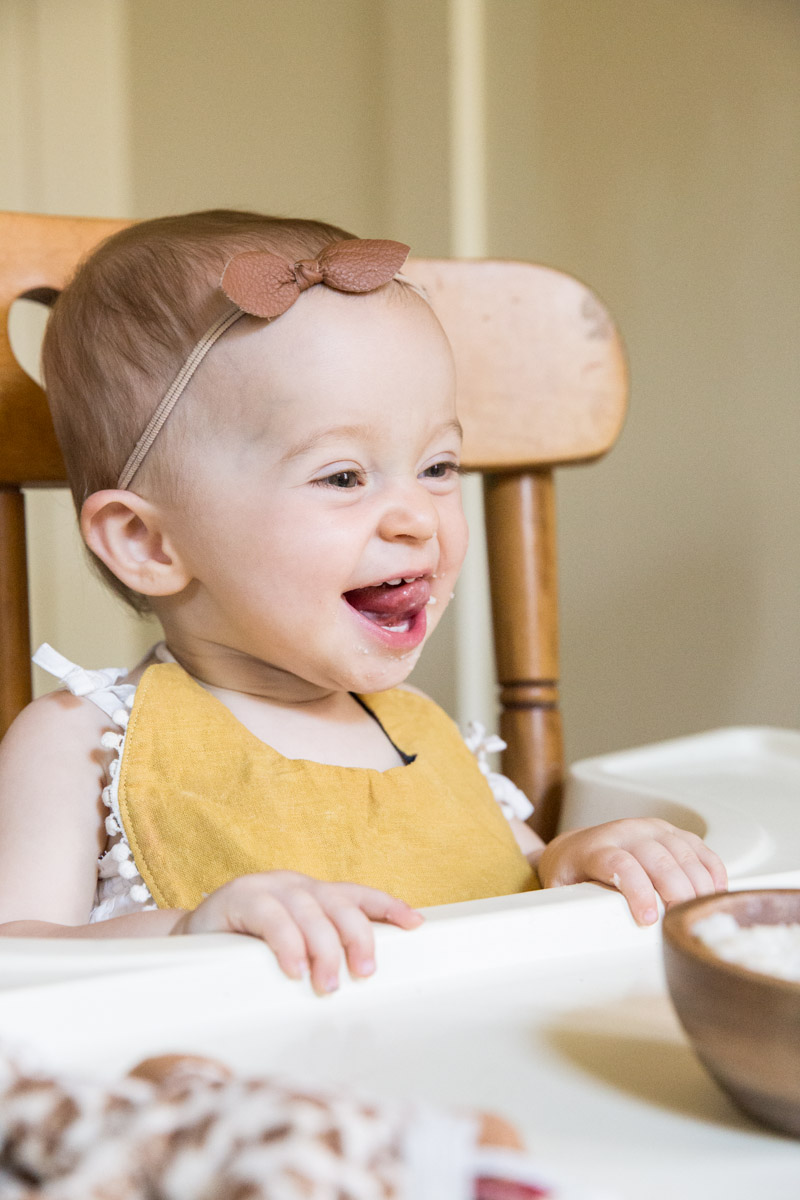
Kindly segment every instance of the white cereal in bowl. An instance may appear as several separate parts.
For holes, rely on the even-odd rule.
[[[690,931],[721,959],[747,968],[754,971],[786,980],[800,982],[800,923],[755,924],[741,927],[731,913],[718,912],[694,923]]]

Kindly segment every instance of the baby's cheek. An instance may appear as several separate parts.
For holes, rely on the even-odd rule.
[[[461,561],[456,568],[440,562],[433,585],[431,599],[426,609],[427,617],[427,630],[429,636],[437,626],[454,595],[454,590],[460,569]]]
[[[441,532],[440,541],[441,553],[438,573],[450,583],[451,587],[454,586],[463,565],[469,541],[469,529],[459,498],[453,512],[449,513],[444,527]]]

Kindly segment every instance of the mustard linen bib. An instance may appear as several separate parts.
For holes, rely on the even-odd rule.
[[[387,891],[416,907],[515,893],[537,887],[535,876],[516,843],[508,823],[453,722],[433,701],[398,688],[362,698],[396,746],[415,760],[383,772],[288,759],[253,735],[219,700],[200,686],[176,663],[148,667],[136,691],[119,774],[119,809],[135,862],[158,907],[194,908],[210,893],[233,878],[254,872],[287,869],[325,880],[355,882]]]

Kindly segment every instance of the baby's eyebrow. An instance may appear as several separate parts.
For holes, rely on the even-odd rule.
[[[317,430],[293,445],[281,456],[280,462],[285,463],[313,449],[321,442],[336,438],[368,438],[375,428],[367,425],[339,425]]]
[[[368,439],[375,434],[375,426],[363,425],[343,425],[327,427],[310,434],[305,438],[289,447],[280,458],[280,463],[284,464],[312,450],[321,442],[338,438]],[[448,433],[453,433],[460,441],[463,437],[463,430],[459,421],[455,418],[445,422],[432,432],[430,440],[443,436]]]
[[[433,437],[438,437],[443,436],[448,433],[452,433],[458,438],[459,442],[463,440],[463,428],[457,417],[447,421],[434,432]]]

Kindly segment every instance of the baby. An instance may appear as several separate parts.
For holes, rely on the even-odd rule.
[[[110,937],[234,931],[262,938],[293,979],[309,973],[319,994],[337,988],[342,948],[353,976],[374,971],[373,920],[413,929],[423,920],[414,908],[590,880],[619,888],[640,924],[657,920],[657,892],[667,904],[726,887],[725,868],[699,838],[659,820],[631,819],[561,834],[546,846],[518,816],[507,819],[454,725],[432,701],[403,684],[450,599],[468,543],[459,490],[460,439],[451,348],[429,304],[400,272],[408,247],[360,239],[329,225],[229,211],[147,221],[113,236],[86,262],[55,305],[44,346],[44,377],[85,540],[107,580],[136,610],[156,613],[166,637],[134,671],[83,672],[46,646],[36,658],[68,684],[24,710],[0,746],[0,932],[9,936]]]

